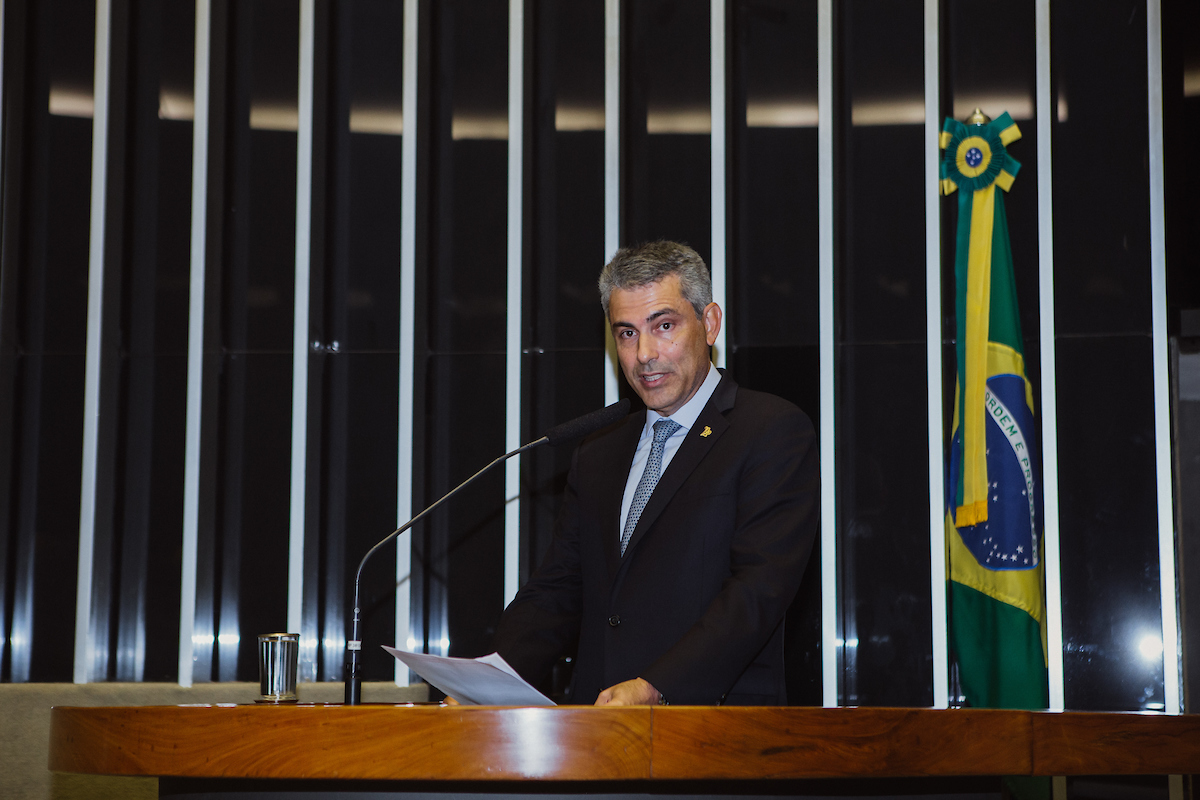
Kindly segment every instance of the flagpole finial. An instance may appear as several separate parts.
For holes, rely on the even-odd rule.
[[[981,109],[977,107],[967,118],[964,122],[968,125],[985,125],[992,121],[990,117],[983,113]]]

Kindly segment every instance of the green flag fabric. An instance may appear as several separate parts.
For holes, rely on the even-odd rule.
[[[1005,150],[1021,134],[1007,112],[992,122],[968,125],[948,118],[939,142],[944,151],[940,175],[943,195],[958,191],[955,271],[956,291],[956,397],[947,476],[947,564],[951,646],[959,664],[959,681],[969,704],[976,707],[1046,708],[1047,699],[1044,580],[1039,468],[1034,453],[1034,408],[1032,387],[1026,375],[1009,236],[1002,191],[1010,190],[1020,166]]]

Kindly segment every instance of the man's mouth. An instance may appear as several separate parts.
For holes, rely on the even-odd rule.
[[[667,373],[654,373],[652,374],[643,374],[641,377],[642,381],[647,384],[652,386],[660,382],[666,377]]]

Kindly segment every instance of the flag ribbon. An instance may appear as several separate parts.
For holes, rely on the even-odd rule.
[[[966,409],[983,410],[987,376],[987,355],[990,296],[990,281],[995,183],[973,192],[971,199],[966,300],[966,317],[963,382],[964,386],[963,401]],[[956,510],[956,525],[973,525],[987,520],[987,478],[985,424],[986,416],[981,413],[971,413],[962,418],[964,454],[963,498]]]

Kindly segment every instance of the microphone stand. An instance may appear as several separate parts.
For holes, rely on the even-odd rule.
[[[547,435],[503,455],[497,458],[373,546],[364,556],[357,569],[354,586],[353,607],[353,614],[350,638],[347,642],[346,676],[344,701],[346,705],[359,705],[361,701],[361,667],[360,608],[360,582],[363,569],[369,559],[382,547],[396,538],[460,491],[499,464],[514,456],[549,442],[551,437]]]

